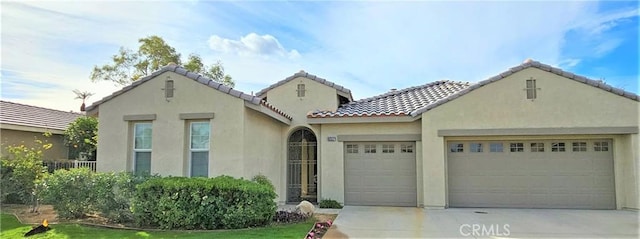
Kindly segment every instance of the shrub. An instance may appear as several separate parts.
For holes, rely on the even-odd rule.
[[[299,213],[301,212],[283,211],[277,211],[273,217],[273,221],[279,223],[292,223],[303,222],[310,218],[309,214]]]
[[[275,188],[270,179],[264,175],[260,174],[256,175],[251,179],[251,180],[260,184],[268,186],[272,190],[275,192]]]
[[[319,206],[321,208],[329,208],[342,209],[343,207],[340,203],[332,199],[324,199],[320,201]]]
[[[102,216],[113,222],[123,223],[124,222],[133,222],[133,214],[131,210],[131,203],[135,194],[136,188],[137,185],[151,178],[156,178],[159,176],[141,175],[135,175],[131,173],[123,172],[118,173],[95,173],[94,184],[93,199],[92,203],[97,211],[101,213]]]
[[[274,201],[276,194],[267,186],[246,180],[233,178],[228,176],[221,176],[214,178],[187,178],[179,177],[155,178],[138,185],[132,207],[136,223],[140,226],[153,226],[165,229],[231,229],[265,225],[270,222],[277,206]]]
[[[81,218],[93,210],[93,201],[95,200],[94,185],[94,173],[87,168],[76,168],[69,170],[57,170],[43,181],[44,188],[43,195],[44,201],[52,204],[59,217],[68,219]]]
[[[52,144],[36,139],[33,147],[28,147],[24,145],[14,145],[6,147],[8,154],[0,160],[1,176],[0,182],[1,188],[0,202],[5,203],[9,202],[26,203],[30,203],[32,207],[31,212],[37,212],[40,193],[39,183],[46,175],[46,169],[43,165],[42,159],[44,151],[51,148]],[[44,136],[47,137],[51,134],[45,133]]]

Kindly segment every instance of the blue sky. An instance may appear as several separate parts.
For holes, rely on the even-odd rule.
[[[1,98],[5,100],[64,110],[78,110],[80,102],[74,99],[73,88],[97,93],[87,101],[96,101],[120,88],[108,82],[93,83],[88,80],[92,66],[106,64],[121,45],[135,50],[139,38],[158,34],[185,56],[196,52],[207,62],[222,61],[228,74],[236,80],[236,88],[247,93],[255,92],[301,70],[314,74],[350,88],[357,99],[384,93],[392,88],[404,88],[443,79],[477,82],[497,74],[530,58],[594,79],[601,79],[616,87],[638,94],[638,1],[553,1],[507,2],[500,1],[358,2],[290,2],[152,1],[61,1],[23,2],[1,1]]]

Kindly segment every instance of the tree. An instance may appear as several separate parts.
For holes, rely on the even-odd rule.
[[[65,145],[73,148],[74,154],[84,155],[91,159],[95,157],[94,153],[97,148],[98,126],[98,120],[93,117],[83,116],[85,117],[80,117],[70,124],[68,128],[65,131]]]
[[[189,71],[197,72],[215,81],[231,87],[235,87],[235,83],[230,76],[224,74],[224,68],[220,60],[208,67],[203,64],[201,57],[195,54],[190,54],[188,58],[188,62],[183,67]]]
[[[76,89],[72,91],[76,94],[76,98],[74,99],[80,99],[82,100],[82,104],[80,108],[80,111],[83,112],[85,111],[85,100],[91,96],[95,94],[85,91],[82,92],[77,89]]]
[[[150,37],[138,39],[140,45],[137,52],[121,47],[118,53],[112,56],[112,63],[101,66],[94,66],[90,78],[93,82],[100,81],[111,81],[120,85],[127,85],[171,63],[182,65],[181,56],[175,49],[169,45],[160,36],[148,36]],[[230,76],[224,74],[224,69],[219,61],[208,67],[203,63],[201,57],[195,54],[190,54],[184,67],[188,70],[201,74],[223,84],[233,87],[234,83]]]

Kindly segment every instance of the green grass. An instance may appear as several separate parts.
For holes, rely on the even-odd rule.
[[[63,239],[86,238],[96,239],[127,238],[227,238],[233,239],[246,238],[303,238],[314,223],[313,220],[303,223],[284,225],[274,225],[262,228],[244,229],[224,231],[195,232],[181,231],[176,232],[168,231],[145,231],[114,229],[110,229],[86,226],[68,223],[56,224],[50,224],[51,230],[45,233],[28,237],[34,239]],[[0,238],[4,239],[15,238],[24,238],[23,235],[31,229],[32,225],[21,224],[13,215],[7,214],[0,214]]]

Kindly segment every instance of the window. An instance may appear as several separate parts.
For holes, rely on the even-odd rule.
[[[559,142],[552,142],[551,145],[552,148],[551,149],[552,152],[565,152],[565,143]]]
[[[364,149],[365,151],[363,152],[368,153],[376,153],[376,145],[374,144],[367,144],[363,147],[366,149]]]
[[[524,144],[522,143],[510,143],[510,152],[524,152]]]
[[[587,149],[586,142],[573,142],[572,145],[572,150],[575,152],[583,152],[587,151]]]
[[[526,89],[527,99],[536,99],[537,95],[536,81],[535,79],[528,79],[530,80],[526,80]]]
[[[412,153],[414,152],[413,147],[413,145],[409,145],[403,144],[401,146],[401,152],[404,153]]]
[[[471,143],[470,146],[470,152],[483,152],[483,147],[482,143]]]
[[[449,145],[450,151],[451,152],[453,153],[464,152],[464,145],[461,143],[452,143]]]
[[[531,152],[544,152],[544,143],[532,143],[530,144],[531,148]]]
[[[151,174],[151,166],[152,132],[152,123],[134,123],[134,141],[133,150],[134,170],[133,168],[135,174]]]
[[[191,164],[190,177],[208,177],[209,159],[210,131],[210,126],[209,122],[192,122],[190,125],[190,160]]]
[[[347,153],[352,154],[357,154],[358,152],[358,145],[356,144],[348,144],[347,143],[346,148]]]
[[[503,152],[503,143],[491,143],[490,146],[490,152]]]
[[[298,84],[297,87],[297,96],[300,97],[305,97],[306,90],[305,89],[305,84]]]
[[[594,142],[594,151],[599,151],[597,152],[603,151],[601,152],[608,151],[609,151],[609,143],[605,141],[606,142]]]
[[[383,144],[382,147],[382,153],[394,153],[395,151],[395,145],[391,144]]]
[[[172,80],[166,80],[165,83],[165,88],[163,89],[165,92],[165,98],[172,98],[174,95],[174,81]]]

